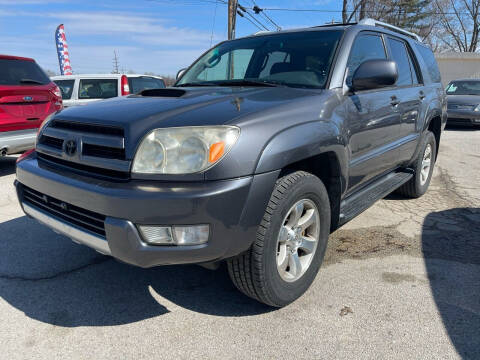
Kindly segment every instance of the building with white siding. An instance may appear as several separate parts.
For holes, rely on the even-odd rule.
[[[458,53],[451,52],[447,53],[436,53],[435,56],[441,73],[442,83],[446,86],[451,81],[456,79],[473,78],[480,78],[480,53]]]

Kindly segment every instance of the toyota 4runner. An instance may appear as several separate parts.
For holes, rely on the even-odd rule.
[[[145,267],[169,264],[197,263],[212,267],[223,261],[227,262],[230,276],[237,288],[247,295],[272,306],[285,306],[303,294],[313,281],[322,262],[330,233],[394,190],[408,197],[418,197],[425,193],[429,185],[446,119],[446,101],[433,53],[412,33],[372,20],[365,20],[357,24],[335,25],[259,34],[221,43],[204,54],[180,75],[173,88],[146,90],[139,94],[64,110],[44,124],[38,135],[36,149],[18,160],[16,186],[20,203],[26,214],[74,240],[127,263]]]

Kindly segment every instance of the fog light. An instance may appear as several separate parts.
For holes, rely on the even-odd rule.
[[[171,227],[159,226],[151,226],[139,225],[138,227],[142,236],[143,240],[149,244],[154,245],[198,245],[208,243],[209,233],[209,225],[183,226],[173,226],[173,233]]]
[[[174,243],[172,232],[170,227],[150,226],[139,226],[139,228],[143,238],[147,243],[155,245],[173,245]]]
[[[175,226],[174,231],[175,241],[177,245],[196,245],[203,244],[207,242],[209,237],[209,225],[198,225],[196,226]]]

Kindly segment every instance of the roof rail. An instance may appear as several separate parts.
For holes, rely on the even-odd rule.
[[[358,25],[366,25],[373,26],[382,27],[395,32],[400,33],[407,36],[412,38],[422,43],[422,39],[416,34],[387,23],[382,22],[369,18],[365,18],[358,22]]]
[[[258,31],[253,34],[254,36],[257,35],[261,35],[269,33],[272,33],[272,31],[268,30],[260,30]]]

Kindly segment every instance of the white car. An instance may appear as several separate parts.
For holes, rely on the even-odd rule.
[[[62,94],[63,102],[64,107],[79,105],[85,105],[91,102],[114,97],[136,94],[146,89],[165,88],[164,80],[160,77],[147,75],[129,74],[80,74],[74,75],[55,76],[51,78],[60,89]]]

